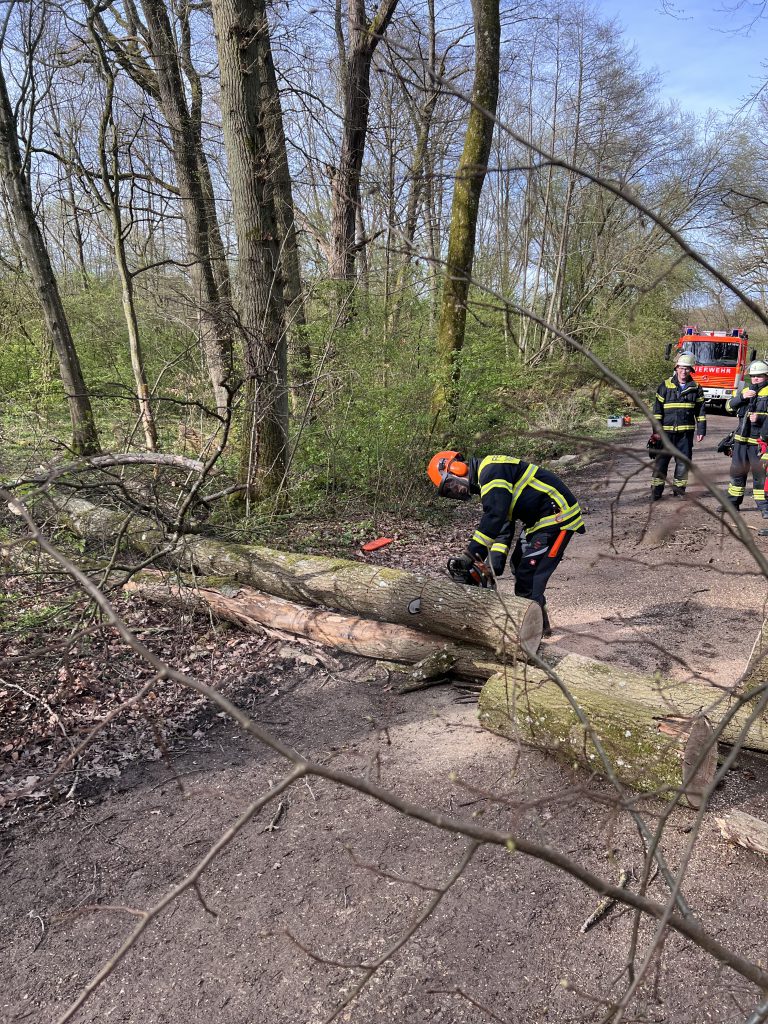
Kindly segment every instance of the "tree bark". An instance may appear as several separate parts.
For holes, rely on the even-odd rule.
[[[94,191],[108,214],[111,222],[115,258],[121,285],[121,295],[128,336],[129,349],[146,449],[152,453],[158,450],[158,436],[145,369],[138,316],[136,306],[133,276],[130,270],[126,242],[127,232],[123,222],[120,188],[120,145],[118,129],[114,119],[115,76],[89,14],[88,23],[97,50],[105,88],[104,108],[100,119],[98,138],[98,153],[104,196],[99,195],[94,184]]]
[[[499,0],[472,0],[475,31],[475,73],[472,95],[473,105],[469,111],[464,146],[454,185],[448,249],[444,279],[441,312],[437,341],[437,354],[439,362],[439,381],[432,397],[432,428],[434,432],[448,411],[455,411],[460,374],[459,358],[464,342],[468,296],[473,263],[479,206],[492,141],[499,86],[499,61],[500,37]]]
[[[235,281],[236,307],[243,338],[248,385],[246,396],[247,414],[241,465],[241,479],[251,497],[262,498],[275,494],[282,484],[287,464],[288,416],[287,383],[287,340],[275,210],[270,175],[272,169],[266,139],[262,79],[267,27],[263,0],[213,0],[212,8],[220,70],[223,128],[230,176],[233,210],[238,246],[238,269]]]
[[[88,393],[48,252],[35,216],[31,191],[23,167],[19,147],[16,119],[12,109],[4,75],[0,67],[0,170],[21,248],[41,304],[47,328],[58,358],[61,377],[68,402],[73,434],[72,447],[76,453],[85,455],[96,454],[100,449],[98,436]]]
[[[156,75],[156,83],[145,73],[139,76],[144,88],[155,89],[170,131],[173,156],[181,198],[181,205],[190,257],[190,273],[197,303],[202,345],[208,366],[217,407],[221,412],[227,408],[228,394],[225,385],[232,377],[232,340],[230,330],[230,312],[220,293],[213,264],[211,247],[212,231],[210,220],[213,205],[208,202],[200,172],[200,163],[205,160],[200,140],[187,103],[176,44],[164,0],[142,0]],[[226,272],[223,267],[221,272],[226,280]]]
[[[157,603],[209,609],[218,618],[235,623],[247,630],[257,630],[263,626],[299,635],[341,651],[369,658],[414,664],[438,653],[445,654],[452,662],[451,673],[466,679],[486,679],[504,667],[496,660],[492,659],[487,649],[476,645],[449,643],[445,637],[386,622],[379,622],[301,605],[218,578],[197,578],[191,586],[181,586],[158,577],[157,573],[141,573],[126,584],[123,589]]]
[[[293,374],[297,384],[307,384],[312,372],[310,351],[306,336],[306,315],[301,273],[295,210],[280,96],[272,53],[268,20],[265,9],[260,4],[261,20],[258,27],[258,43],[260,55],[262,98],[267,147],[270,155],[277,232],[279,240],[279,255],[282,274],[286,322]]]
[[[768,823],[746,813],[736,810],[732,810],[722,817],[714,817],[723,838],[744,848],[768,856]]]

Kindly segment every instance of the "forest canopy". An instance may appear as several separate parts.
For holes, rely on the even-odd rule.
[[[676,233],[754,300],[764,293],[763,243],[765,109],[760,100],[737,122],[692,116],[663,98],[656,73],[646,71],[616,25],[585,3],[520,4],[501,10],[484,0],[450,6],[383,0],[374,13],[355,0],[347,6],[249,2],[83,3],[7,4],[2,28],[4,217],[0,223],[0,382],[6,459],[19,466],[56,443],[70,444],[65,415],[75,416],[75,450],[154,449],[212,454],[249,499],[291,490],[298,501],[336,489],[378,493],[391,473],[416,478],[434,442],[552,455],[563,447],[541,435],[586,426],[616,404],[614,394],[594,389],[604,376],[590,354],[645,394],[664,371],[663,348],[694,317],[710,328],[748,327],[762,351],[766,331],[752,311],[679,247]],[[477,96],[492,96],[496,118]],[[476,130],[486,137],[473,157]]]

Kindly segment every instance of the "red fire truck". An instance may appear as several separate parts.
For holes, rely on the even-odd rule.
[[[727,331],[700,331],[696,326],[685,326],[674,348],[675,357],[684,353],[693,355],[695,362],[693,376],[703,389],[707,405],[715,411],[724,411],[726,402],[743,381],[747,367],[756,357],[756,349],[748,350],[748,335],[745,329],[734,329]],[[672,355],[673,345],[669,344],[666,349],[666,359]]]

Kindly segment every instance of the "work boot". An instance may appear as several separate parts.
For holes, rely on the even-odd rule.
[[[672,492],[673,496],[678,497],[685,497],[685,488],[672,487]]]
[[[651,488],[651,501],[657,501],[661,499],[664,488],[656,486]]]
[[[542,636],[545,637],[550,637],[552,634],[552,630],[551,625],[546,606],[542,606],[543,627]]]

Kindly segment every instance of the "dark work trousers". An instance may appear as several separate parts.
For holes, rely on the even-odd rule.
[[[735,442],[733,449],[728,490],[728,499],[737,508],[741,506],[745,493],[748,473],[752,472],[753,495],[756,505],[764,518],[768,518],[768,506],[765,499],[766,463],[762,460],[756,443]]]
[[[515,595],[533,600],[541,605],[544,612],[545,626],[548,625],[545,607],[546,603],[544,592],[549,579],[561,560],[572,535],[572,531],[563,531],[556,524],[527,535],[521,532],[512,554],[511,564],[515,574]]]
[[[673,491],[678,494],[684,492],[688,482],[688,467],[685,462],[671,455],[662,452],[655,460],[654,473],[652,481],[652,489],[655,497],[660,497],[664,489],[668,469],[671,458],[675,458],[675,467],[673,481]],[[690,460],[692,458],[694,430],[677,432],[664,432],[666,439],[684,456]]]

